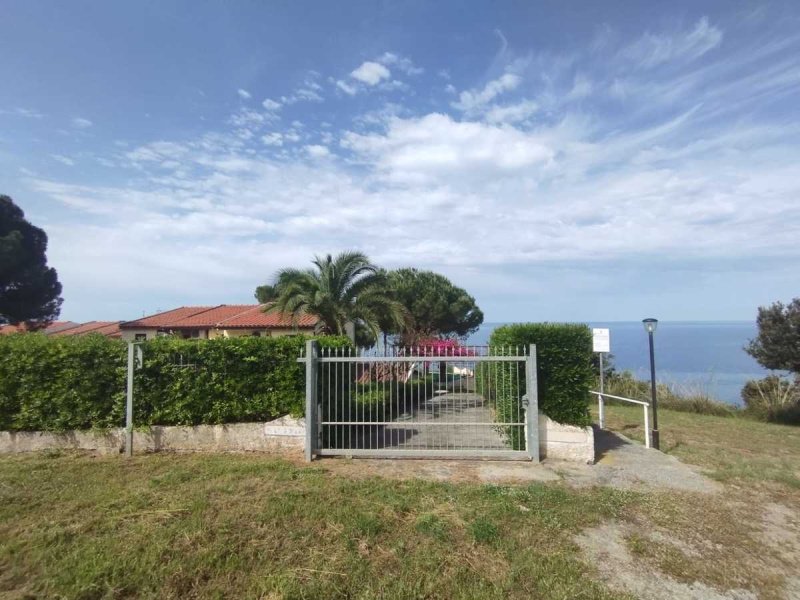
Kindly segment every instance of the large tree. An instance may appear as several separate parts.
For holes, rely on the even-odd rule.
[[[286,312],[296,317],[304,313],[318,315],[324,333],[342,335],[348,333],[348,324],[354,324],[358,342],[374,342],[383,324],[388,319],[396,328],[405,322],[406,312],[403,306],[392,298],[387,285],[386,275],[361,252],[345,252],[336,256],[316,257],[312,262],[315,267],[305,270],[289,268],[278,271],[271,286],[276,294],[274,303],[266,310]]]
[[[463,289],[453,284],[448,278],[435,272],[418,270],[413,268],[405,268],[389,272],[388,279],[395,298],[406,307],[410,315],[410,327],[396,328],[392,333],[400,333],[405,344],[415,344],[419,338],[435,336],[446,337],[463,337],[475,332],[483,322],[484,316],[474,299]]]
[[[59,316],[62,300],[60,296],[62,289],[55,269],[48,267],[46,258],[47,236],[43,230],[31,224],[25,217],[24,213],[8,196],[0,195],[0,323],[18,324],[24,322],[30,330],[34,330],[45,326]]]
[[[800,298],[795,298],[787,306],[778,301],[767,307],[759,307],[757,319],[758,334],[745,350],[767,369],[784,370],[800,374]]]

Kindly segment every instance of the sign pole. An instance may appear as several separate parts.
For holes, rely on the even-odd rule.
[[[604,407],[604,354],[610,352],[610,330],[607,328],[592,328],[592,337],[593,351],[599,354],[599,375],[600,393],[598,396],[598,418],[600,428],[604,429],[605,420]]]

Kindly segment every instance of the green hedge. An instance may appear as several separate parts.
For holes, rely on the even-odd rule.
[[[586,427],[590,422],[587,399],[593,379],[592,360],[592,338],[589,326],[581,324],[529,323],[507,325],[495,329],[490,338],[490,346],[497,348],[536,345],[537,354],[538,396],[540,410],[550,418],[560,423]],[[518,410],[517,401],[525,392],[524,365],[507,365],[498,376],[503,378],[503,385],[492,385],[500,391],[494,399],[499,421],[514,419]],[[512,440],[521,436],[521,432],[512,432]],[[513,372],[514,368],[522,372]]]
[[[62,430],[118,426],[124,418],[124,404],[126,349],[124,342],[95,335],[80,337],[48,337],[42,334],[16,334],[0,337],[0,430]]]
[[[286,414],[301,416],[305,409],[304,368],[297,360],[305,341],[302,337],[258,338],[241,337],[198,341],[162,338],[143,343],[144,365],[135,374],[134,420],[137,425],[188,425],[267,420]],[[124,421],[127,351],[127,343],[98,336],[50,337],[39,334],[20,334],[0,337],[0,430],[62,430],[121,426]],[[322,347],[341,347],[349,344],[346,338],[322,337],[319,342]]]

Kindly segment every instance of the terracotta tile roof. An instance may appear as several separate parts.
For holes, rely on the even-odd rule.
[[[44,333],[49,334],[75,327],[77,327],[81,324],[70,321],[54,321],[47,326],[44,330]],[[28,331],[23,323],[18,325],[6,325],[0,326],[0,335],[6,335],[19,332]]]
[[[121,329],[140,329],[161,328],[165,329],[260,328],[289,328],[295,326],[299,328],[313,328],[319,320],[316,316],[304,315],[298,317],[296,324],[293,324],[290,316],[283,313],[264,313],[262,309],[268,305],[251,304],[247,305],[229,305],[182,307],[121,324]]]
[[[299,328],[313,328],[319,321],[318,316],[305,314],[301,315],[293,322],[290,315],[286,313],[274,312],[265,313],[264,310],[268,305],[255,305],[250,310],[243,312],[228,319],[219,322],[217,327],[223,329],[246,328],[289,328],[295,326]]]
[[[181,307],[167,311],[162,312],[135,320],[121,323],[122,329],[131,328],[151,328],[174,327],[177,322],[192,316],[211,310],[216,307],[201,306]]]
[[[91,333],[95,333],[111,337],[121,337],[120,325],[120,321],[91,321],[77,326],[53,333],[54,336],[62,336],[83,335]]]
[[[177,328],[190,328],[194,327],[207,328],[211,328],[215,327],[221,322],[241,314],[252,309],[255,305],[250,304],[246,305],[220,305],[203,312],[187,317],[176,322],[173,326]]]

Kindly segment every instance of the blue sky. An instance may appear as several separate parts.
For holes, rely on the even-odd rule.
[[[443,272],[475,295],[489,320],[632,320],[652,315],[668,320],[753,319],[757,305],[798,295],[800,254],[800,7],[796,3],[674,2],[496,2],[490,3],[370,2],[5,2],[0,5],[0,191],[10,195],[50,237],[49,258],[64,284],[64,319],[127,319],[176,305],[251,302],[253,288],[284,266],[305,266],[312,255],[359,248],[385,267],[416,266]]]

